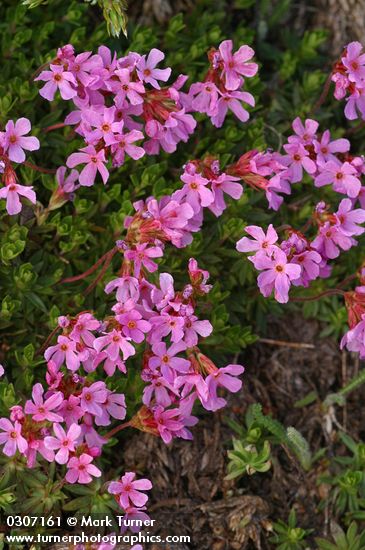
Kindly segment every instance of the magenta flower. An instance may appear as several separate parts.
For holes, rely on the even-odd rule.
[[[236,377],[240,376],[245,370],[243,366],[235,364],[231,364],[226,367],[217,370],[216,372],[209,374],[206,380],[209,392],[209,396],[206,402],[203,403],[205,409],[214,411],[225,406],[226,402],[225,400],[217,396],[217,390],[219,387],[224,388],[233,393],[237,393],[242,387],[242,381]]]
[[[102,407],[100,405],[105,403],[108,396],[107,389],[104,382],[98,381],[87,387],[83,388],[80,398],[80,405],[83,411],[88,412],[96,416],[101,416],[103,411]]]
[[[195,96],[191,103],[192,109],[197,112],[205,113],[209,116],[215,115],[217,110],[217,104],[219,96],[219,90],[213,82],[200,82],[192,84],[189,91],[189,95]]]
[[[77,321],[73,328],[72,332],[70,334],[71,339],[77,342],[84,342],[88,346],[92,347],[95,337],[91,331],[97,330],[100,326],[100,322],[90,313],[85,313],[78,316]]]
[[[72,87],[72,85],[76,87],[77,83],[73,74],[69,71],[65,71],[63,65],[54,65],[50,64],[50,71],[42,71],[35,81],[45,81],[46,83],[39,91],[40,95],[49,101],[53,101],[57,89],[59,89],[62,99],[69,100],[77,95],[76,89]]]
[[[85,87],[90,86],[99,80],[98,72],[103,67],[102,58],[98,55],[94,55],[90,52],[83,52],[75,57],[70,66],[70,70],[75,77]]]
[[[25,413],[32,415],[34,421],[39,422],[47,420],[51,422],[62,422],[63,418],[59,415],[51,411],[59,408],[63,401],[63,395],[60,391],[55,393],[45,400],[43,399],[44,389],[40,383],[36,383],[33,388],[32,393],[33,402],[28,400],[25,405]]]
[[[200,211],[202,207],[208,207],[214,200],[214,196],[211,190],[206,187],[210,182],[209,180],[196,173],[191,175],[191,174],[185,172],[181,177],[181,179],[185,184],[182,189],[174,193],[174,197],[179,201],[185,197],[187,202],[193,208],[195,215]]]
[[[81,484],[86,484],[92,482],[92,476],[99,477],[103,474],[101,472],[95,465],[91,464],[93,457],[85,453],[84,453],[79,457],[72,457],[67,465],[68,469],[65,478],[67,482],[72,484],[77,482]]]
[[[174,409],[164,410],[164,408],[160,406],[156,406],[153,410],[154,418],[156,422],[158,431],[163,441],[167,444],[171,442],[173,438],[179,435],[184,428],[184,424],[180,418],[180,412],[178,409]]]
[[[308,286],[309,282],[316,279],[320,274],[320,264],[322,263],[322,259],[321,255],[317,252],[313,250],[306,250],[301,253],[292,257],[292,262],[301,266],[302,270],[301,275],[299,279],[293,281],[294,286]]]
[[[303,126],[303,124],[298,116],[292,123],[292,127],[296,135],[289,136],[288,141],[290,143],[300,143],[303,145],[310,145],[313,141],[316,136],[317,128],[318,130],[319,123],[311,119],[306,119]]]
[[[356,209],[352,209],[352,201],[349,199],[343,199],[340,203],[338,210],[334,215],[338,223],[339,228],[343,234],[350,237],[354,235],[362,235],[365,230],[364,228],[357,225],[365,222],[365,210],[361,208]]]
[[[0,364],[0,377],[2,377],[5,373],[5,371],[3,365]]]
[[[110,359],[114,361],[118,359],[120,352],[122,352],[124,362],[131,356],[135,354],[135,349],[132,344],[129,343],[130,338],[124,337],[120,331],[113,329],[112,331],[102,336],[95,339],[93,345],[95,349],[99,352],[103,349]]]
[[[6,208],[9,215],[15,215],[19,213],[22,209],[22,205],[19,198],[19,195],[25,197],[34,204],[36,203],[36,195],[34,191],[33,192],[33,187],[25,186],[15,183],[11,183],[0,189],[0,199],[6,199]]]
[[[80,399],[78,396],[70,395],[69,398],[64,400],[59,410],[59,412],[67,426],[69,426],[72,424],[76,424],[83,417],[84,413],[80,405]]]
[[[257,226],[246,226],[245,232],[249,234],[254,239],[251,239],[244,237],[239,240],[236,245],[236,249],[240,252],[250,252],[262,250],[269,253],[272,251],[275,244],[278,240],[278,235],[272,224],[270,224],[267,230],[266,235],[261,227]]]
[[[86,138],[88,142],[96,143],[101,139],[103,139],[107,146],[114,142],[115,134],[122,133],[124,122],[116,120],[116,106],[105,107],[99,112],[92,110],[86,111],[83,115],[83,121],[91,125],[96,130],[90,131],[85,131]]]
[[[353,82],[357,82],[365,79],[365,54],[362,53],[362,43],[354,41],[350,43],[346,46],[346,51],[345,55],[341,58],[343,65],[347,68],[348,72],[348,76],[349,80]]]
[[[175,315],[171,315],[168,313],[162,313],[162,314],[152,317],[149,320],[152,325],[152,328],[149,334],[149,341],[152,343],[158,342],[163,338],[169,335],[173,343],[176,343],[183,339],[184,335],[184,326],[185,322],[183,317]]]
[[[312,243],[312,247],[320,253],[322,257],[329,259],[333,259],[338,257],[341,249],[346,251],[356,244],[356,241],[341,231],[340,227],[336,226],[332,226],[328,221],[319,228],[319,233]]]
[[[71,424],[71,425],[66,433],[60,424],[56,423],[53,426],[54,434],[55,432],[56,437],[50,436],[45,437],[44,442],[46,448],[54,451],[58,449],[58,451],[55,456],[55,461],[61,464],[67,464],[69,457],[69,453],[75,451],[75,444],[81,433],[81,427],[76,424]]]
[[[123,304],[130,300],[137,301],[139,297],[139,281],[134,277],[126,276],[124,277],[116,278],[109,282],[105,287],[105,291],[108,295],[117,288],[116,295],[117,300]]]
[[[103,180],[104,185],[106,183],[109,177],[109,173],[105,165],[105,154],[103,149],[96,151],[95,147],[89,144],[87,147],[80,149],[81,152],[74,153],[69,156],[66,163],[69,168],[73,168],[80,164],[87,164],[82,170],[79,177],[80,184],[84,186],[93,186],[98,171],[99,172]]]
[[[211,323],[207,320],[200,320],[194,315],[185,317],[185,331],[184,340],[188,347],[196,346],[198,343],[199,336],[204,337],[208,337],[212,333],[213,329]]]
[[[308,151],[304,147],[301,143],[297,142],[298,143],[290,143],[283,146],[287,154],[286,158],[290,164],[289,169],[289,178],[292,183],[296,183],[302,180],[303,176],[303,168],[309,174],[314,174],[317,168],[315,162],[310,159]]]
[[[116,316],[119,323],[123,326],[122,331],[124,335],[130,338],[137,343],[141,343],[144,339],[144,334],[151,330],[151,324],[143,319],[141,313],[135,310],[133,310],[126,313]]]
[[[365,314],[363,314],[361,320],[354,328],[350,330],[343,336],[340,346],[342,350],[345,347],[350,351],[356,352],[360,354],[360,359],[365,359]]]
[[[316,187],[321,187],[328,184],[333,184],[333,189],[338,192],[346,194],[351,198],[357,197],[361,188],[361,183],[357,176],[357,169],[348,162],[344,162],[343,164],[337,162],[329,161],[321,169],[321,173],[316,177],[314,182]]]
[[[133,472],[126,472],[119,481],[111,482],[108,487],[108,493],[118,496],[118,501],[121,507],[125,509],[131,506],[142,507],[145,505],[148,500],[148,496],[140,491],[146,491],[152,489],[152,483],[147,479],[135,480],[136,474]]]
[[[211,187],[214,197],[214,201],[209,205],[209,209],[217,216],[220,216],[226,208],[226,205],[224,197],[224,192],[237,201],[242,196],[243,190],[242,184],[238,183],[240,178],[232,176],[222,173],[219,177],[212,180],[211,183]]]
[[[142,401],[146,406],[150,406],[151,401],[154,397],[156,403],[164,407],[168,407],[172,402],[171,394],[172,395],[178,396],[179,394],[177,390],[168,382],[164,376],[160,376],[156,374],[152,378],[149,385],[144,388],[143,394]]]
[[[6,418],[0,418],[0,429],[4,431],[0,435],[0,444],[5,444],[3,449],[3,453],[8,456],[13,456],[18,449],[22,455],[27,451],[28,445],[27,441],[21,434],[21,424],[15,420],[14,425]]]
[[[11,120],[8,121],[5,128],[5,149],[10,160],[17,163],[23,163],[26,157],[23,149],[30,151],[38,150],[40,148],[40,144],[38,138],[31,136],[26,136],[31,130],[31,122],[26,118],[20,118],[15,123]]]
[[[246,122],[250,116],[247,110],[243,107],[241,102],[244,102],[251,106],[255,106],[255,100],[251,93],[235,91],[237,92],[228,92],[223,94],[218,101],[217,106],[217,114],[214,114],[211,118],[213,125],[219,128],[222,126],[228,111],[230,109],[241,122]]]
[[[152,290],[151,297],[153,302],[156,306],[160,310],[166,307],[174,298],[175,294],[173,277],[167,273],[161,273],[159,277],[160,289],[156,288]]]
[[[146,268],[148,272],[152,273],[157,270],[158,266],[151,258],[157,258],[163,256],[163,251],[161,247],[157,246],[148,246],[148,243],[141,244],[137,244],[134,250],[126,250],[125,257],[130,261],[134,261],[134,273],[135,277],[139,277],[142,266]]]
[[[143,97],[140,95],[145,93],[145,89],[141,81],[132,82],[130,78],[131,77],[129,69],[122,68],[114,72],[114,75],[118,77],[118,80],[112,80],[107,83],[108,87],[112,88],[113,91],[116,95],[116,99],[119,101],[123,101],[127,98],[132,105],[143,104]]]
[[[255,63],[248,63],[247,61],[251,59],[255,53],[253,49],[246,45],[240,47],[238,51],[232,54],[233,44],[231,40],[224,40],[219,47],[219,51],[223,61],[224,68],[222,74],[225,75],[225,85],[228,90],[236,90],[241,85],[242,81],[241,76],[252,77],[258,72],[258,65]]]
[[[60,335],[57,340],[57,344],[46,349],[44,356],[47,362],[52,359],[58,369],[64,362],[65,362],[68,369],[72,371],[78,370],[80,366],[80,360],[77,354],[77,344],[69,338],[65,336]]]
[[[152,351],[154,355],[149,360],[149,366],[153,369],[160,368],[163,375],[169,378],[169,369],[182,373],[188,372],[190,368],[190,361],[176,356],[179,353],[186,350],[187,346],[184,342],[180,342],[173,344],[168,348],[165,342],[158,342],[152,345]]]
[[[281,303],[287,303],[289,298],[288,294],[291,282],[292,281],[299,278],[301,273],[301,268],[298,264],[288,263],[286,254],[281,250],[278,247],[270,257],[262,253],[258,254],[254,257],[249,258],[254,262],[255,267],[260,270],[263,270],[258,277],[258,283],[261,293],[267,298],[274,289],[274,295],[276,300]]]
[[[350,144],[349,140],[345,139],[337,139],[333,141],[330,141],[330,131],[326,130],[323,134],[320,141],[314,140],[314,147],[315,151],[317,154],[317,161],[320,165],[331,160],[335,162],[338,160],[334,153],[343,153],[348,152],[350,148]]]
[[[111,148],[113,155],[113,166],[120,166],[124,163],[125,153],[135,160],[142,158],[145,154],[144,148],[139,146],[134,145],[134,142],[138,141],[144,138],[143,133],[137,130],[133,130],[129,132],[124,134],[120,133],[114,136],[113,140],[110,140]]]
[[[149,84],[156,89],[160,89],[160,86],[157,81],[160,80],[166,82],[169,78],[171,74],[171,68],[161,69],[156,68],[157,64],[161,62],[165,57],[164,53],[154,47],[147,56],[141,56],[136,66],[138,76],[140,80],[145,82]]]

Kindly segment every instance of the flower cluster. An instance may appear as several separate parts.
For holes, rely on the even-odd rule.
[[[240,121],[245,122],[249,119],[249,112],[242,106],[242,102],[250,106],[255,106],[255,99],[251,94],[241,89],[244,83],[244,77],[254,77],[258,70],[258,65],[250,61],[254,55],[253,49],[246,45],[240,47],[238,51],[233,53],[233,44],[231,40],[224,40],[216,51],[213,47],[209,53],[210,68],[203,82],[191,84],[188,95],[184,99],[185,105],[189,110],[204,113],[211,118],[212,124],[218,128],[222,126],[228,111],[232,111]]]
[[[32,400],[12,408],[10,419],[0,419],[0,426],[3,430],[0,439],[5,454],[12,456],[18,451],[27,458],[28,467],[33,467],[39,454],[45,459],[68,467],[64,479],[70,483],[87,483],[102,474],[94,462],[110,438],[122,428],[129,426],[158,435],[167,443],[176,438],[192,439],[190,428],[198,421],[191,413],[197,399],[206,410],[215,411],[225,406],[226,401],[220,394],[221,388],[234,392],[238,392],[243,383],[237,378],[245,370],[241,365],[231,365],[220,369],[199,350],[198,343],[211,334],[213,327],[208,320],[200,319],[198,313],[199,300],[207,296],[211,289],[208,272],[201,269],[195,259],[190,259],[188,266],[189,283],[178,291],[170,273],[160,273],[157,285],[150,276],[159,269],[155,259],[162,257],[167,242],[179,247],[187,245],[202,223],[202,209],[207,206],[218,216],[225,210],[224,192],[238,199],[243,190],[236,178],[220,172],[218,161],[208,158],[203,162],[193,161],[186,166],[182,178],[184,186],[172,195],[158,200],[153,198],[135,203],[136,215],[125,219],[126,235],[104,258],[119,254],[123,257],[119,275],[104,287],[107,294],[115,293],[116,301],[105,319],[100,321],[88,310],[74,316],[60,316],[57,341],[46,349],[44,355],[47,362],[46,391],[39,382],[33,387]],[[105,382],[99,379],[101,367],[109,377],[127,373],[127,362],[143,343],[141,377],[145,385],[140,410],[127,422],[106,433],[98,433],[115,419],[123,421],[127,413],[125,396],[111,391]]]
[[[65,194],[72,192],[79,186],[92,186],[98,173],[105,184],[108,180],[110,167],[122,166],[127,155],[136,160],[147,154],[152,155],[158,154],[161,149],[169,153],[174,152],[179,142],[186,142],[195,129],[196,122],[191,112],[206,112],[216,126],[221,126],[228,110],[232,110],[241,121],[246,121],[249,116],[241,105],[241,101],[254,105],[253,95],[237,90],[243,83],[242,75],[253,76],[257,71],[257,64],[247,62],[255,53],[247,46],[243,46],[232,55],[232,41],[225,41],[220,45],[219,50],[210,52],[209,57],[212,66],[204,84],[200,83],[190,88],[189,95],[180,91],[188,77],[182,74],[172,85],[161,87],[161,83],[167,82],[171,74],[171,68],[157,68],[166,55],[155,47],[145,56],[132,51],[121,58],[104,46],[99,47],[97,55],[87,51],[76,55],[71,44],[60,48],[55,59],[50,64],[49,70],[42,71],[36,79],[45,82],[39,93],[46,99],[52,102],[58,89],[63,100],[72,100],[76,108],[66,117],[65,124],[75,126],[75,132],[83,138],[85,145],[79,152],[71,154],[67,160],[67,167],[73,170],[66,180],[64,166],[59,178],[60,185],[66,182]],[[83,165],[79,174],[74,168]]]
[[[305,174],[313,180],[314,186],[318,188],[327,185],[331,185],[334,191],[347,196],[352,199],[359,199],[363,207],[365,203],[364,196],[365,189],[361,183],[361,177],[365,172],[365,159],[361,156],[354,157],[349,153],[350,147],[350,141],[343,138],[332,140],[329,130],[325,130],[322,134],[318,133],[318,122],[308,118],[304,123],[297,117],[293,122],[292,127],[295,133],[288,138],[288,142],[283,146],[285,154],[269,151],[263,152],[251,151],[245,154],[234,164],[228,170],[230,174],[241,177],[246,184],[255,189],[264,191],[270,208],[278,210],[283,202],[283,195],[290,195],[292,184],[301,182]]]
[[[36,201],[36,195],[32,187],[19,184],[15,170],[12,163],[21,164],[25,162],[26,158],[25,151],[33,151],[38,150],[40,146],[39,141],[36,137],[27,135],[31,130],[31,124],[29,120],[25,118],[20,118],[16,122],[9,120],[5,127],[5,131],[0,132],[0,171],[2,182],[5,186],[0,189],[0,199],[6,199],[6,207],[8,214],[13,215],[18,214],[23,207],[19,197],[24,197],[34,204]]]
[[[346,46],[342,55],[338,62],[335,63],[331,77],[331,79],[335,84],[335,88],[334,95],[337,100],[346,100],[345,113],[346,118],[350,120],[354,120],[360,117],[365,121],[365,55],[361,42],[351,42]]]

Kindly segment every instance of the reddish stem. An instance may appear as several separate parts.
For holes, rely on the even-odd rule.
[[[65,124],[66,123],[56,123],[58,124],[51,125],[47,127],[43,128],[44,133],[45,132],[48,132],[59,129],[63,128],[69,125]]]
[[[66,278],[61,280],[58,284],[69,283],[75,282],[83,279],[92,274],[107,258],[110,253],[116,249],[113,248],[107,252],[92,266],[87,270],[81,274],[76,276]]]
[[[44,343],[41,347],[37,352],[36,355],[41,355],[48,346],[48,345],[57,332],[60,330],[60,327],[58,326],[53,329],[53,330],[49,335]]]
[[[326,296],[341,295],[345,295],[345,293],[343,290],[339,289],[335,288],[337,289],[330,289],[319,294],[314,296],[302,297],[295,297],[290,299],[290,301],[295,302],[300,302],[313,301],[321,298]]]
[[[55,174],[57,170],[55,169],[49,169],[40,167],[31,163],[27,161],[26,160],[23,164],[28,167],[32,169],[41,173],[50,174]]]
[[[115,248],[111,250],[108,254],[109,254],[105,260],[105,262],[99,274],[93,282],[89,285],[85,291],[85,295],[88,295],[94,288],[103,277],[108,268],[111,263],[112,259],[115,254],[117,250],[116,246]]]
[[[110,439],[112,437],[117,433],[122,430],[128,427],[130,427],[130,421],[127,422],[122,424],[118,426],[117,426],[111,430],[104,436],[106,439]]]
[[[326,99],[328,95],[330,88],[332,80],[332,71],[328,76],[325,83],[321,94],[312,111],[312,113],[315,113],[322,105]]]

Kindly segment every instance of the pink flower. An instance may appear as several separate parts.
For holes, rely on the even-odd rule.
[[[197,173],[192,175],[185,172],[181,177],[181,179],[185,184],[182,189],[174,193],[174,197],[179,201],[185,197],[188,204],[190,204],[193,209],[195,214],[199,212],[202,208],[210,205],[214,200],[214,196],[211,190],[206,186],[211,182]]]
[[[331,226],[329,222],[327,222],[320,227],[318,236],[312,241],[312,247],[320,253],[323,258],[333,259],[339,256],[341,249],[346,251],[356,244],[356,241],[342,232],[338,226]]]
[[[361,53],[363,48],[361,43],[356,41],[349,43],[346,47],[345,55],[341,58],[343,65],[347,68],[348,72],[348,76],[349,80],[353,82],[357,82],[365,79],[365,54]]]
[[[99,337],[94,340],[94,348],[99,352],[103,349],[110,359],[114,361],[118,359],[120,352],[122,352],[124,362],[131,356],[135,354],[135,349],[132,344],[129,343],[130,338],[124,337],[120,331],[114,329],[108,333],[103,336]]]
[[[161,80],[165,83],[169,78],[171,74],[171,68],[161,69],[156,69],[156,65],[162,61],[165,57],[164,53],[154,47],[149,53],[147,59],[145,55],[140,57],[136,67],[139,79],[151,85],[156,89],[160,89],[160,86],[157,81]]]
[[[242,381],[236,378],[238,376],[242,374],[245,370],[243,366],[235,364],[231,364],[226,367],[219,369],[215,372],[212,373],[207,377],[206,382],[209,392],[209,396],[206,402],[202,403],[205,409],[214,411],[225,406],[226,402],[225,400],[217,396],[217,389],[220,387],[224,388],[233,393],[237,393],[242,387]]]
[[[328,184],[333,184],[333,189],[338,192],[346,194],[351,198],[357,197],[361,188],[361,183],[357,176],[356,168],[348,162],[344,162],[343,164],[337,162],[329,161],[321,168],[321,172],[315,179],[315,187],[321,187]]]
[[[249,118],[249,113],[241,104],[242,101],[253,107],[255,104],[255,100],[251,93],[235,91],[237,92],[229,92],[222,94],[217,104],[217,114],[214,114],[211,118],[213,125],[219,128],[222,126],[228,111],[230,109],[241,122],[246,122]]]
[[[37,150],[41,147],[38,138],[31,136],[26,136],[31,130],[31,122],[26,118],[20,118],[15,123],[11,120],[8,121],[5,128],[5,139],[7,154],[10,160],[14,162],[21,163],[26,159],[23,149],[31,151]]]
[[[143,319],[141,313],[135,310],[133,310],[128,312],[121,315],[117,315],[116,317],[119,323],[123,326],[122,331],[124,335],[130,338],[137,343],[141,343],[144,339],[144,333],[149,332],[151,328],[151,324]]]
[[[79,457],[72,457],[67,465],[68,469],[65,477],[67,482],[72,484],[77,482],[81,484],[86,484],[92,482],[92,476],[96,477],[100,477],[102,475],[101,472],[95,465],[91,464],[93,457],[85,453],[84,453]]]
[[[3,453],[8,456],[13,456],[18,449],[21,454],[23,454],[27,451],[28,445],[27,441],[21,434],[21,424],[15,420],[14,426],[7,418],[0,418],[0,429],[4,431],[0,435],[0,444],[5,444],[3,449]]]
[[[95,146],[89,145],[79,150],[82,152],[73,153],[69,156],[66,163],[69,168],[73,168],[80,164],[87,164],[82,170],[79,177],[80,184],[84,186],[93,186],[98,171],[99,172],[103,180],[104,185],[106,183],[109,177],[109,173],[105,165],[105,154],[103,149],[96,151]]]
[[[78,396],[70,395],[68,399],[64,400],[59,410],[59,412],[63,418],[67,426],[69,426],[74,423],[77,424],[78,420],[79,420],[83,417],[84,413],[80,405],[80,399]]]
[[[57,340],[57,344],[48,348],[45,352],[44,356],[47,361],[52,360],[58,369],[65,361],[68,369],[72,371],[78,370],[80,366],[80,360],[77,354],[76,343],[69,338],[65,336],[60,335]]]
[[[163,338],[169,335],[173,343],[176,343],[183,339],[184,335],[184,326],[185,322],[183,317],[175,315],[171,315],[168,313],[162,313],[162,314],[152,317],[149,320],[152,325],[152,328],[149,335],[149,341],[152,343],[158,342]]]
[[[164,408],[160,406],[156,406],[153,410],[153,415],[157,425],[157,429],[163,441],[167,444],[171,442],[174,437],[179,436],[184,428],[184,424],[180,418],[180,412],[178,409],[174,409],[164,410]]]
[[[10,184],[0,189],[0,199],[6,199],[6,208],[9,215],[13,215],[17,214],[21,211],[22,207],[19,197],[19,195],[25,197],[34,204],[36,203],[36,195],[34,191],[33,192],[33,187],[25,186],[15,183],[10,183]]]
[[[337,156],[336,158],[335,153],[343,153],[348,152],[350,148],[350,144],[349,140],[345,139],[337,139],[331,142],[330,139],[330,131],[326,130],[323,134],[320,141],[314,140],[314,148],[317,155],[317,163],[323,164],[331,160],[335,162],[337,161]]]
[[[116,296],[117,300],[123,304],[130,299],[136,301],[138,300],[139,296],[139,285],[138,278],[126,276],[124,277],[114,279],[108,283],[105,287],[105,293],[109,294],[117,288]]]
[[[158,342],[152,345],[152,351],[154,355],[149,360],[149,366],[153,369],[160,368],[163,375],[169,378],[170,376],[170,369],[182,373],[188,372],[190,367],[190,361],[176,356],[179,353],[186,350],[187,346],[184,342],[180,342],[173,344],[167,349],[167,346],[165,342]]]
[[[88,346],[92,346],[95,338],[91,331],[97,330],[100,326],[100,322],[90,313],[85,313],[78,316],[77,321],[70,335],[71,339],[77,342],[84,342]]]
[[[134,262],[134,273],[135,277],[139,277],[142,265],[151,273],[156,271],[158,267],[156,263],[150,258],[157,258],[163,256],[163,251],[161,247],[157,246],[148,246],[148,243],[144,243],[142,244],[137,244],[134,250],[127,250],[125,253],[125,257],[129,260]]]
[[[211,189],[214,196],[214,200],[208,207],[216,216],[220,216],[226,208],[226,205],[224,197],[224,193],[228,194],[231,197],[236,200],[240,199],[242,195],[243,191],[242,185],[238,182],[240,178],[232,176],[223,173],[217,178],[211,180]]]
[[[316,172],[316,164],[310,159],[308,151],[304,147],[301,143],[290,143],[283,146],[288,155],[284,159],[286,158],[290,164],[289,169],[289,175],[291,183],[296,183],[302,180],[303,176],[303,168],[307,173],[312,174]]]
[[[5,373],[5,371],[3,365],[0,364],[0,377],[2,377]]]
[[[201,82],[192,84],[189,91],[189,95],[195,96],[191,103],[191,106],[193,110],[201,113],[205,113],[209,116],[216,114],[218,98],[219,98],[219,90],[213,82],[208,81],[208,82],[201,83]]]
[[[352,209],[352,201],[349,199],[343,199],[340,203],[338,210],[334,215],[338,223],[338,226],[343,234],[350,237],[354,235],[362,235],[365,230],[364,228],[357,225],[365,222],[365,210],[361,208],[356,209]]]
[[[199,336],[204,337],[208,337],[212,333],[213,329],[211,323],[207,320],[200,320],[194,315],[185,317],[185,331],[184,340],[188,347],[196,346],[198,343]]]
[[[133,130],[125,134],[121,133],[114,135],[113,139],[107,144],[111,144],[111,150],[113,154],[113,166],[121,166],[124,162],[125,154],[127,154],[136,161],[141,158],[145,155],[145,151],[142,147],[134,145],[133,146],[134,142],[138,141],[144,138],[143,133],[137,130]]]
[[[152,483],[147,479],[135,480],[136,474],[133,472],[127,472],[119,481],[110,483],[108,487],[108,493],[118,496],[118,501],[121,507],[125,509],[131,506],[141,507],[145,505],[148,500],[148,496],[140,491],[150,490],[152,487]]]
[[[219,47],[219,51],[222,58],[224,67],[223,71],[223,75],[225,75],[225,85],[228,90],[236,90],[241,85],[242,81],[241,76],[252,77],[257,73],[258,67],[257,63],[247,63],[254,55],[254,50],[246,45],[240,47],[238,51],[233,54],[232,53],[233,44],[231,40],[224,40]]]
[[[76,87],[77,83],[73,74],[69,71],[65,71],[63,65],[54,65],[50,64],[50,71],[42,71],[35,81],[45,81],[46,83],[39,91],[40,95],[49,101],[53,101],[57,89],[59,89],[62,99],[69,100],[77,95],[76,89],[71,86],[71,84]]]
[[[289,136],[288,141],[290,143],[300,143],[303,145],[307,145],[311,144],[316,136],[317,128],[318,130],[319,123],[311,119],[306,119],[304,124],[304,126],[299,117],[298,117],[292,122],[292,127],[296,135]]]
[[[107,85],[116,93],[116,97],[118,101],[122,101],[128,99],[131,104],[134,105],[143,104],[143,98],[140,94],[145,94],[145,89],[141,81],[134,82],[130,80],[130,71],[125,68],[114,71],[114,75],[118,77],[118,80],[114,80],[110,81]]]
[[[106,426],[110,424],[110,416],[117,419],[122,420],[126,417],[126,407],[125,398],[124,394],[117,394],[112,392],[108,390],[108,394],[106,400],[103,404],[103,408],[102,415],[95,418],[95,423],[99,426]]]
[[[350,351],[356,352],[360,354],[360,359],[365,359],[365,314],[363,314],[361,319],[354,328],[348,331],[342,338],[340,346],[342,350],[345,346]]]
[[[160,289],[154,288],[151,295],[152,300],[158,309],[162,309],[166,307],[173,299],[175,295],[174,286],[174,282],[173,278],[170,274],[166,273],[161,273],[159,277]]]
[[[253,238],[253,240],[246,237],[241,238],[236,245],[236,249],[240,252],[249,252],[262,250],[270,253],[278,239],[277,233],[272,224],[270,224],[267,230],[266,235],[261,227],[257,226],[246,226],[245,231],[247,233]]]
[[[80,398],[80,405],[83,411],[88,412],[96,416],[102,416],[103,410],[100,405],[105,403],[108,395],[107,389],[104,382],[98,381],[87,387],[83,388]]]
[[[274,289],[275,299],[281,303],[285,303],[289,301],[288,292],[290,287],[291,281],[299,278],[301,273],[301,268],[298,264],[288,263],[286,254],[278,248],[270,256],[260,253],[251,258],[256,268],[263,271],[258,277],[258,283],[261,293],[267,298]]]
[[[32,394],[33,402],[29,400],[26,402],[24,410],[27,414],[31,414],[34,421],[39,422],[47,420],[51,422],[62,422],[63,418],[59,415],[51,411],[59,408],[63,401],[63,394],[60,392],[56,392],[44,401],[43,396],[44,390],[41,384],[38,383],[33,386]]]
[[[47,449],[54,450],[58,450],[55,456],[55,461],[61,464],[67,464],[69,457],[69,453],[75,451],[75,444],[81,433],[81,427],[76,424],[71,424],[67,432],[67,434],[60,424],[56,423],[53,426],[54,434],[55,432],[56,437],[48,436],[44,439],[44,443]]]

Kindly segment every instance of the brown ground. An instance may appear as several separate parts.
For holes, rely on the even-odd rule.
[[[286,426],[294,426],[306,437],[313,452],[327,446],[329,457],[336,442],[337,422],[347,428],[354,439],[364,436],[360,431],[364,423],[365,412],[361,405],[360,391],[348,402],[347,407],[333,409],[334,416],[324,412],[319,401],[304,408],[294,408],[293,403],[315,389],[321,398],[337,390],[354,375],[359,366],[350,354],[341,354],[336,341],[318,338],[320,327],[316,322],[298,318],[279,323],[273,320],[268,337],[286,341],[312,344],[313,348],[292,347],[259,342],[246,351],[242,360],[246,366],[245,385],[240,394],[232,397],[227,408],[221,413],[205,416],[194,430],[194,442],[177,440],[169,447],[153,436],[137,434],[129,443],[125,452],[126,469],[147,473],[154,484],[149,511],[158,524],[160,534],[186,534],[191,536],[191,545],[171,546],[174,550],[232,550],[276,548],[269,540],[272,522],[280,518],[287,520],[290,509],[295,506],[300,526],[315,529],[314,535],[327,535],[333,512],[330,506],[323,513],[317,509],[321,498],[329,487],[317,484],[317,476],[328,469],[328,459],[321,459],[310,473],[303,471],[295,459],[280,446],[273,446],[274,465],[268,473],[244,477],[237,481],[226,482],[226,452],[230,447],[233,433],[224,420],[228,415],[241,423],[248,404],[258,402],[262,403],[265,413],[271,413]],[[154,550],[169,550],[168,545],[146,546]]]

